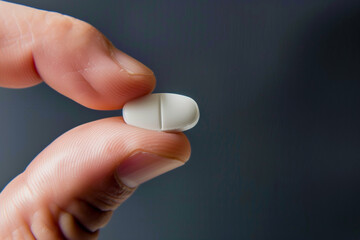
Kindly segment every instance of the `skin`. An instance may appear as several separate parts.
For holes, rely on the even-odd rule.
[[[136,128],[125,124],[121,117],[114,117],[84,124],[67,132],[54,141],[35,158],[25,170],[6,186],[0,194],[0,239],[97,239],[100,228],[107,224],[116,208],[131,195],[134,189],[123,185],[115,173],[118,166],[130,156],[137,152],[151,153],[160,156],[186,162],[190,156],[190,145],[184,134],[157,132]],[[25,88],[44,82],[56,91],[86,107],[98,110],[120,109],[128,101],[151,92],[155,86],[155,77],[148,68],[116,49],[100,32],[85,22],[57,13],[43,11],[23,6],[0,1],[0,86],[10,88]],[[140,71],[131,71],[125,68],[127,60]],[[119,55],[123,56],[120,65],[115,56]]]

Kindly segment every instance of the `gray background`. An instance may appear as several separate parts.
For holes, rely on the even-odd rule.
[[[198,101],[202,116],[197,127],[187,133],[193,148],[191,160],[186,166],[143,185],[116,213],[112,221],[102,232],[101,239],[360,239],[360,95],[360,1],[269,1],[222,1],[208,0],[204,1],[184,0],[180,1],[158,0],[154,1],[90,0],[82,1],[24,0],[15,2],[64,13],[90,22],[111,39],[116,46],[137,58],[154,70],[159,81],[155,92],[174,92],[189,95]],[[33,88],[21,90],[0,89],[0,188],[22,171],[31,160],[56,137],[79,124],[122,113],[89,110],[64,97],[43,84]]]

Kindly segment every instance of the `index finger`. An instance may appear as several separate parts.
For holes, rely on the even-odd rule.
[[[60,93],[89,108],[103,110],[120,109],[124,103],[132,99],[146,94],[152,91],[155,85],[155,78],[153,72],[141,63],[117,49],[97,30],[92,26],[80,20],[57,13],[39,10],[15,4],[0,1],[0,86],[14,88],[30,87],[43,81]]]

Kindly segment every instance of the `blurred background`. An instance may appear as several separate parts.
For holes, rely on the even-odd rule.
[[[186,133],[192,144],[192,157],[186,166],[142,185],[131,198],[117,210],[111,222],[101,233],[100,239],[262,239],[360,239],[360,21],[360,2],[343,0],[331,1],[211,0],[152,0],[106,0],[62,0],[13,1],[14,2],[63,13],[87,21],[99,29],[119,48],[143,62],[155,72],[158,82],[155,92],[173,92],[190,96],[198,102],[201,112],[201,118],[197,127]],[[87,109],[62,96],[42,83],[34,88],[20,90],[0,89],[0,190],[15,176],[24,170],[27,165],[41,150],[62,133],[85,122],[121,114],[121,111],[102,112]]]

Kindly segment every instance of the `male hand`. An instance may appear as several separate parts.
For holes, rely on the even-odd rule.
[[[131,195],[138,185],[161,174],[184,164],[190,156],[190,145],[184,134],[158,132],[136,128],[125,124],[121,117],[114,117],[85,124],[71,130],[59,137],[38,155],[23,172],[7,185],[0,195],[0,239],[96,239],[100,228],[109,221],[114,210]],[[155,85],[155,78],[152,71],[139,62],[117,49],[99,32],[91,25],[71,17],[52,12],[48,12],[0,1],[0,87],[21,88],[35,86],[43,81],[58,92],[89,108],[100,110],[109,110],[120,109],[127,101],[151,92]]]

